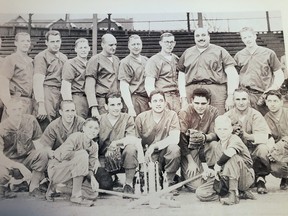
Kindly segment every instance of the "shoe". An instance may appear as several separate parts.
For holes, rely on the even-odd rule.
[[[29,190],[29,186],[27,182],[25,181],[22,182],[22,183],[15,185],[17,184],[10,184],[10,187],[11,191],[16,192],[28,192]]]
[[[245,199],[246,200],[247,199],[256,200],[256,198],[253,193],[249,190],[245,191],[240,191],[239,194],[239,199]]]
[[[268,192],[267,187],[266,189],[265,182],[262,180],[258,180],[256,184],[257,186],[257,193],[260,194],[267,194]]]
[[[239,198],[236,194],[236,191],[229,191],[228,196],[224,198],[220,198],[220,202],[224,205],[231,205],[238,204],[239,202]]]
[[[125,185],[123,191],[124,194],[134,194],[134,190],[130,185],[126,184]],[[123,196],[123,199],[128,199],[131,197]]]
[[[94,205],[93,201],[83,199],[82,197],[75,197],[71,196],[70,200],[72,203],[85,206],[90,207]]]
[[[280,188],[282,190],[287,190],[288,188],[288,178],[283,178],[281,179]]]
[[[119,178],[115,173],[114,177],[115,175],[115,178],[113,182],[113,188],[116,187],[114,188],[120,187],[118,188],[123,188],[123,184],[120,182]]]
[[[38,188],[36,188],[31,192],[29,192],[29,196],[35,197],[38,198],[43,198],[44,197],[44,193]]]

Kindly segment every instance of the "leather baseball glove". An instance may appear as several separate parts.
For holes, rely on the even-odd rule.
[[[206,135],[203,133],[199,131],[192,129],[188,129],[186,135],[190,136],[189,137],[189,141],[188,146],[189,149],[198,149],[205,143],[206,139]]]
[[[242,126],[238,121],[236,122],[231,126],[233,126],[233,130],[232,133],[240,137],[240,139],[243,135],[243,131]]]
[[[113,147],[115,148],[108,147],[107,151],[105,155],[105,168],[107,172],[115,172],[120,170],[122,166],[122,161],[121,156],[120,147]]]

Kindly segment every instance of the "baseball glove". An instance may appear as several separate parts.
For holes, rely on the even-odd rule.
[[[261,106],[265,105],[265,102],[266,94],[262,93],[264,94],[260,95],[260,97],[258,99],[256,104],[259,106]]]
[[[270,154],[273,158],[275,161],[284,162],[288,162],[288,136],[283,136],[282,139],[277,142],[270,153]]]
[[[213,185],[213,189],[215,190],[216,194],[217,194],[221,197],[222,197],[228,194],[229,190],[229,178],[228,176],[224,176],[218,173],[217,174],[219,178],[219,180],[215,179]]]
[[[122,161],[121,156],[120,147],[111,148],[108,147],[107,151],[105,155],[105,168],[107,172],[115,172],[120,170],[122,166]]]
[[[190,136],[189,137],[189,141],[188,146],[189,149],[198,149],[205,143],[206,139],[206,135],[203,133],[199,131],[192,129],[188,129],[186,135]]]
[[[240,137],[240,139],[243,135],[243,131],[242,126],[238,121],[236,122],[231,126],[233,126],[233,130],[232,133]]]

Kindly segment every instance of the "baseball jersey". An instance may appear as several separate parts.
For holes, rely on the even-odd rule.
[[[233,66],[236,64],[234,60],[228,52],[223,48],[214,44],[210,44],[206,50],[201,53],[196,46],[191,47],[185,50],[179,60],[178,66],[178,70],[186,74],[186,86],[202,81],[208,81],[214,84],[222,84],[227,83],[227,76],[225,72],[225,68],[229,66]]]
[[[73,157],[76,151],[82,150],[86,150],[89,155],[89,170],[94,170],[95,164],[98,159],[98,147],[97,143],[92,140],[91,141],[87,143],[87,139],[86,135],[82,132],[75,132],[69,136],[61,146],[54,151],[54,157],[59,161],[67,160],[71,160]]]
[[[269,111],[264,117],[271,130],[273,138],[275,139],[275,142],[278,142],[282,137],[287,136],[288,136],[288,108],[283,107],[282,109],[282,113],[279,120],[276,119],[274,115],[274,114]]]
[[[239,70],[239,80],[240,86],[247,87],[249,86],[252,89],[257,90],[263,92],[272,85],[274,77],[273,73],[281,68],[281,64],[276,55],[274,51],[265,47],[258,46],[254,53],[252,54],[245,48],[237,53],[234,57],[237,65],[237,69]]]
[[[118,80],[122,80],[127,82],[129,85],[129,87],[131,94],[136,93],[142,95],[146,95],[146,92],[144,87],[144,83],[145,79],[144,78],[145,70],[145,66],[148,59],[147,57],[141,55],[141,62],[132,55],[130,54],[121,60],[119,68]]]
[[[71,92],[74,93],[84,93],[85,82],[85,78],[86,64],[77,57],[74,58],[69,60],[65,62],[63,67],[62,74],[62,79],[70,83],[71,83]]]
[[[115,55],[112,56],[113,62],[108,59],[107,57],[100,53],[90,58],[87,65],[86,72],[86,77],[93,77],[96,81],[95,88],[96,92],[96,96],[101,97],[105,97],[106,94],[110,92],[114,92],[119,91],[119,86],[117,78],[118,76],[119,62],[120,62],[118,57],[114,56]]]
[[[199,115],[194,109],[192,104],[189,104],[187,107],[181,110],[180,111],[178,115],[179,116],[180,128],[181,133],[186,133],[188,129],[194,129],[202,132],[206,134],[213,133],[214,131],[214,126],[215,120],[219,113],[218,109],[212,106],[208,105],[207,109],[204,112],[202,118]],[[188,145],[185,145],[180,142],[179,145],[181,147],[181,151],[184,156],[190,153],[190,150],[188,149]]]
[[[154,55],[147,61],[145,68],[145,76],[155,78],[155,88],[158,89],[162,90],[164,92],[174,91],[178,90],[178,82],[177,80],[178,76],[177,65],[179,58],[174,54],[172,54],[172,56],[171,61],[170,61],[164,57],[161,53],[158,53]]]
[[[176,130],[180,130],[179,120],[177,115],[176,112],[171,110],[165,109],[163,115],[158,123],[155,122],[153,116],[153,111],[151,110],[141,113],[137,116],[135,120],[136,132],[136,136],[142,139],[142,146],[145,147],[145,145],[150,145],[155,142],[160,141],[167,137],[171,131]]]
[[[120,115],[116,123],[112,126],[108,118],[107,114],[102,114],[100,120],[99,141],[98,140],[99,146],[99,155],[104,155],[106,151],[108,146],[110,145],[112,141],[121,139],[129,135],[131,135],[135,136],[135,126],[133,117],[129,115],[126,113],[120,113]]]
[[[27,157],[31,150],[35,149],[34,145],[32,141],[37,139],[41,137],[42,132],[38,122],[34,116],[26,114],[23,114],[21,120],[20,124],[19,129],[16,129],[14,125],[7,119],[0,123],[0,151],[4,153],[8,158],[13,159],[21,159]]]
[[[252,167],[253,163],[252,159],[250,155],[250,153],[247,147],[237,135],[232,134],[226,143],[226,144],[223,145],[220,140],[220,142],[222,147],[222,151],[226,150],[230,148],[232,148],[235,150],[236,150],[237,155],[239,155],[243,160],[246,165],[250,168]]]
[[[247,113],[242,121],[240,120],[240,116],[237,112],[235,107],[224,114],[224,115],[228,116],[231,120],[233,124],[237,122],[241,125],[242,125],[242,129],[247,133],[249,134],[253,134],[254,138],[254,143],[259,144],[260,144],[259,140],[262,140],[261,137],[266,136],[271,133],[269,126],[260,112],[252,108],[248,107],[248,109]]]
[[[13,53],[5,58],[2,63],[2,65],[0,71],[1,75],[5,77],[10,80],[9,89],[10,87],[10,94],[12,95],[16,93],[21,93],[21,96],[31,98],[32,96],[33,82],[32,83],[33,77],[33,59],[26,55],[25,56],[20,54],[21,53]]]
[[[40,143],[46,146],[48,146],[53,150],[57,149],[58,147],[62,145],[70,134],[81,131],[82,129],[83,124],[85,121],[82,117],[78,116],[75,116],[71,127],[68,131],[62,121],[62,117],[57,118],[48,125],[40,139]]]
[[[36,55],[34,59],[34,73],[37,74],[37,73],[41,74],[45,76],[44,83],[44,85],[52,87],[56,87],[60,88],[61,86],[62,71],[64,63],[67,61],[67,56],[60,52],[58,52],[59,56],[59,57],[52,53],[46,49]]]

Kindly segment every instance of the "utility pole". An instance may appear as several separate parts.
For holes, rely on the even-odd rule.
[[[108,27],[107,32],[110,33],[111,31],[111,13],[108,13]]]
[[[203,27],[203,17],[202,13],[197,13],[198,17],[198,26],[199,28]]]
[[[187,17],[187,28],[188,32],[191,32],[190,25],[190,12],[188,12],[186,13]]]
[[[96,55],[97,53],[97,48],[98,32],[98,18],[97,14],[93,14],[93,21],[92,36],[92,55]]]
[[[270,12],[266,11],[266,15],[267,25],[268,32],[272,31],[271,30],[270,24],[269,13]]]
[[[28,32],[31,36],[32,21],[32,15],[34,14],[30,13],[27,15],[29,15],[28,24]]]

